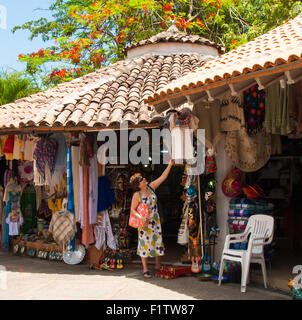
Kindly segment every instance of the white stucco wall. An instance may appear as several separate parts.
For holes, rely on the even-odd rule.
[[[210,56],[211,57],[216,57],[219,55],[217,49],[213,47],[205,45],[188,43],[166,42],[161,42],[163,43],[158,43],[146,45],[130,49],[127,53],[127,58],[130,59],[136,58],[148,53],[150,54],[159,55],[184,54],[198,54],[202,55],[206,57]]]

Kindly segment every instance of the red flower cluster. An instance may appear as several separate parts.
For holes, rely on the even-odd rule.
[[[68,70],[66,70],[65,68],[57,71],[55,69],[50,75],[50,80],[57,76],[58,77],[62,79],[69,75],[71,76],[73,74],[77,75],[84,69],[80,68],[72,68]]]
[[[174,3],[173,2],[169,4],[166,4],[164,7],[165,12],[168,12],[173,10]]]
[[[50,75],[50,79],[52,79],[56,76],[57,76],[62,79],[65,77],[67,72],[66,73],[66,69],[63,69],[58,71],[54,70]]]
[[[122,31],[121,33],[117,35],[117,42],[120,43],[124,40],[122,39],[125,39],[126,35],[125,32]]]
[[[190,21],[186,21],[184,18],[180,18],[182,19],[178,19],[176,22],[176,25],[183,29],[184,29],[188,28],[191,24],[191,22]]]
[[[92,56],[91,60],[94,65],[95,66],[99,66],[104,60],[103,56],[100,54],[96,53]]]

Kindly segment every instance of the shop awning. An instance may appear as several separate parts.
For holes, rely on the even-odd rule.
[[[218,98],[230,90],[235,94],[258,83],[260,88],[265,87],[278,80],[283,80],[290,84],[302,78],[302,15],[301,15],[257,38],[223,55],[208,62],[196,71],[192,72],[185,76],[172,82],[148,97],[145,102],[154,106],[157,112],[162,112],[171,107],[176,107],[188,101],[194,101],[205,98],[210,100],[213,98]]]

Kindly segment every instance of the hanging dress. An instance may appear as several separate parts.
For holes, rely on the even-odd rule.
[[[138,243],[137,254],[142,257],[149,257],[164,256],[164,245],[162,239],[162,233],[159,212],[158,214],[157,198],[154,192],[151,188],[148,188],[150,193],[149,197],[144,195],[140,192],[140,196],[143,203],[147,204],[149,208],[149,221],[148,226],[144,227],[138,228]]]

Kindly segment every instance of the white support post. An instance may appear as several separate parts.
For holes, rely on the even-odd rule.
[[[216,163],[217,167],[216,178],[217,182],[216,193],[217,198],[216,205],[217,210],[216,214],[217,224],[220,229],[217,239],[217,244],[215,250],[215,261],[221,260],[221,258],[226,236],[229,232],[228,225],[228,216],[229,204],[230,198],[226,197],[222,191],[221,185],[224,179],[229,172],[234,166],[232,161],[227,154],[224,147],[225,145],[225,140],[223,137],[219,142],[216,147]]]

